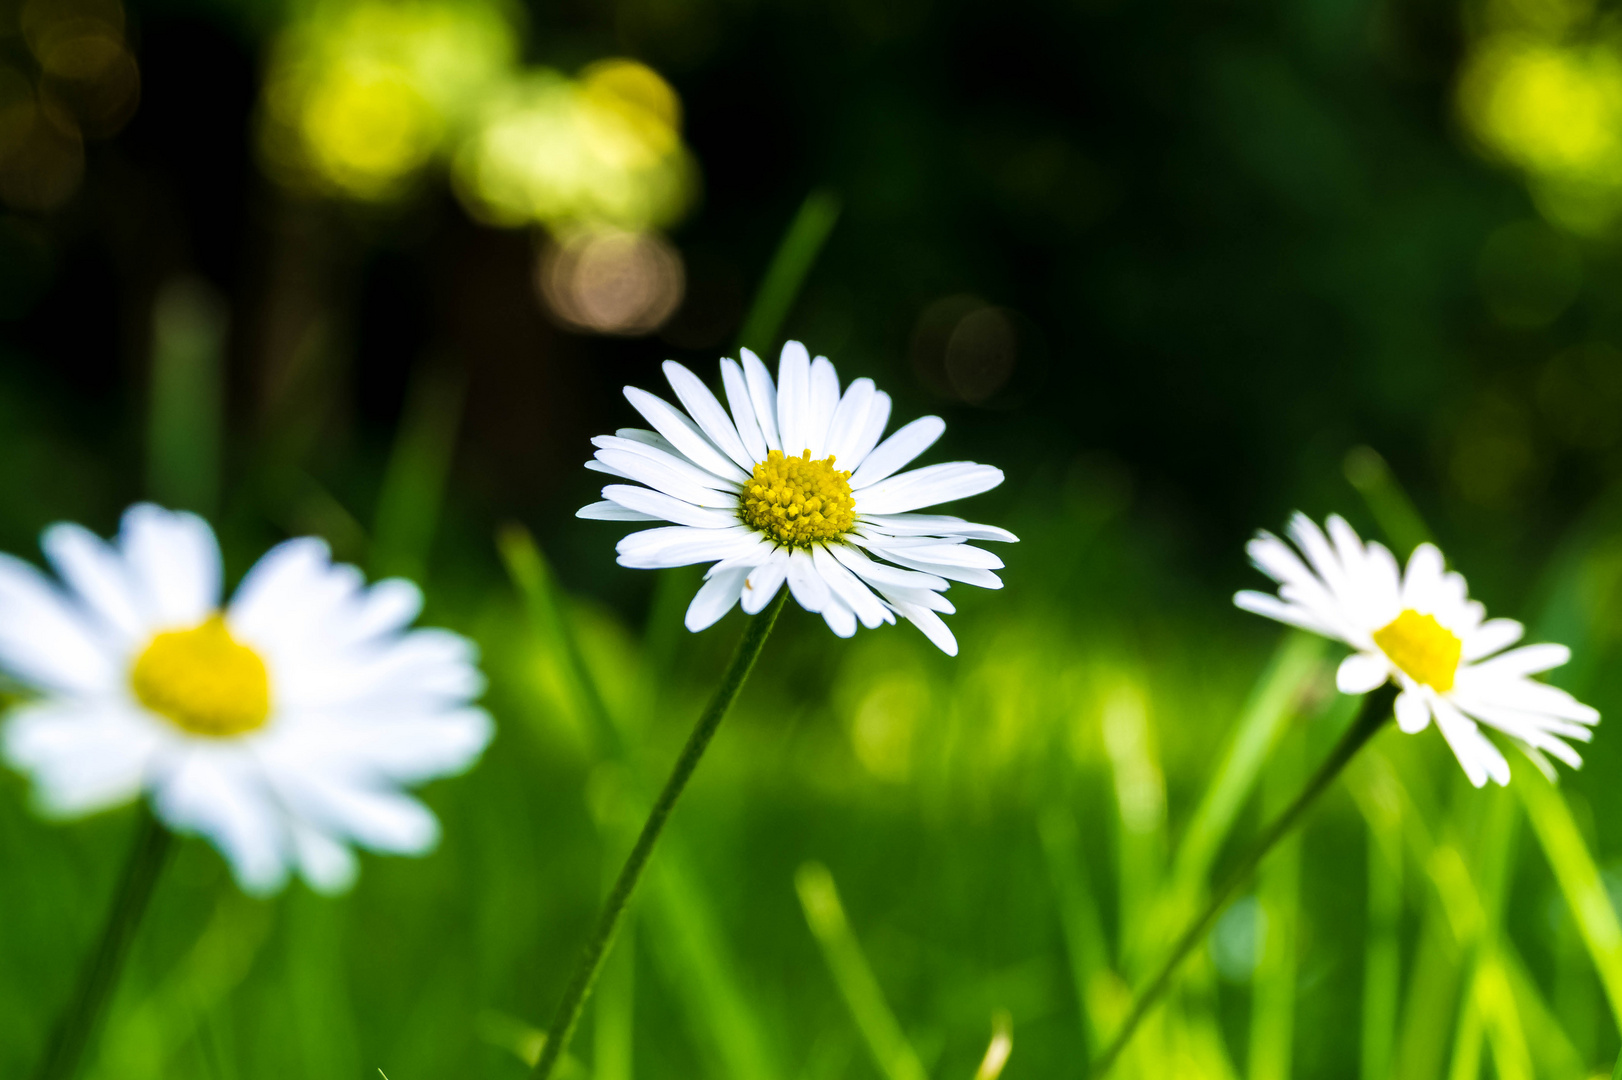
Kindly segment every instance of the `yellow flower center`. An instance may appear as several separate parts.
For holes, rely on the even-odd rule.
[[[781,451],[771,450],[764,461],[756,463],[739,499],[739,515],[746,524],[785,545],[807,547],[818,541],[834,539],[849,531],[855,524],[854,501],[849,483],[850,472],[834,469],[835,456],[813,461],[809,449],[796,457],[786,457]]]
[[[1401,612],[1395,620],[1372,635],[1375,643],[1397,667],[1417,682],[1428,685],[1441,692],[1448,692],[1453,686],[1462,651],[1462,643],[1456,635],[1439,624],[1434,616],[1409,609]]]
[[[265,664],[256,652],[233,639],[222,615],[216,613],[192,629],[157,633],[135,661],[130,672],[131,689],[142,704],[190,734],[217,737],[239,736],[264,725],[270,710],[268,676]]]

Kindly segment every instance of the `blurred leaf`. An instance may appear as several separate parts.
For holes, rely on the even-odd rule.
[[[460,371],[432,361],[421,364],[414,376],[377,501],[370,566],[375,576],[400,576],[422,581],[437,524],[461,417],[466,379]]]
[[[1295,1023],[1297,964],[1297,924],[1300,901],[1300,832],[1280,841],[1258,871],[1256,916],[1260,921],[1260,953],[1253,983],[1248,1075],[1251,1080],[1287,1080],[1291,1075]],[[1303,766],[1304,732],[1297,731],[1281,743],[1266,777],[1263,805],[1264,820],[1275,819],[1297,794],[1305,774]]]
[[[1220,762],[1191,819],[1175,859],[1173,873],[1175,885],[1185,895],[1187,903],[1196,903],[1216,858],[1282,731],[1296,713],[1303,691],[1319,671],[1326,648],[1325,638],[1293,630],[1282,637],[1274,654],[1252,690]]]
[[[1575,917],[1580,932],[1599,973],[1618,1026],[1622,1029],[1622,929],[1597,867],[1563,797],[1536,768],[1518,769],[1513,788],[1521,799],[1567,903]]]
[[[167,506],[195,511],[213,518],[219,499],[225,352],[228,315],[223,298],[206,282],[191,277],[171,280],[160,289],[154,303],[151,383],[149,393],[147,485],[150,497]]]
[[[848,923],[831,873],[821,863],[807,862],[795,874],[795,884],[808,925],[816,939],[846,1005],[866,1041],[874,1061],[887,1080],[926,1080],[927,1074],[891,1010],[859,944]]]
[[[775,253],[757,292],[738,336],[738,344],[765,356],[772,349],[810,270],[839,217],[841,206],[839,198],[830,191],[820,189],[809,193]]]
[[[1377,524],[1395,549],[1395,553],[1400,560],[1419,545],[1432,540],[1431,533],[1406,492],[1397,480],[1383,457],[1370,446],[1356,446],[1346,454],[1343,465],[1346,478],[1364,499]]]

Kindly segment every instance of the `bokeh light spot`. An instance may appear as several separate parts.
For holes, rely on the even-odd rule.
[[[683,264],[678,253],[657,234],[594,230],[580,232],[543,248],[536,278],[545,307],[561,322],[571,328],[621,336],[641,336],[657,330],[680,305],[684,286]]]

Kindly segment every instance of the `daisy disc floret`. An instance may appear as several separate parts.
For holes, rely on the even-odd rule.
[[[1482,723],[1517,741],[1548,772],[1545,753],[1580,768],[1582,758],[1566,740],[1589,741],[1600,714],[1567,693],[1530,677],[1567,663],[1571,652],[1558,643],[1515,646],[1525,631],[1520,623],[1505,618],[1486,619],[1484,605],[1469,599],[1464,577],[1446,569],[1442,555],[1432,543],[1419,545],[1402,571],[1390,551],[1377,542],[1366,542],[1338,515],[1327,519],[1327,533],[1304,515],[1296,514],[1287,529],[1292,545],[1264,530],[1246,547],[1255,566],[1281,585],[1277,595],[1242,590],[1234,602],[1246,610],[1344,642],[1354,650],[1339,666],[1336,684],[1343,693],[1364,694],[1390,679],[1398,685],[1395,714],[1402,731],[1416,734],[1434,720],[1474,786],[1509,782],[1509,762],[1480,729]]]
[[[955,610],[943,594],[952,580],[999,589],[1002,560],[968,541],[1015,541],[1007,530],[919,510],[984,492],[1000,484],[1004,474],[994,467],[961,461],[901,471],[939,439],[946,427],[940,417],[921,417],[882,439],[890,417],[891,399],[863,377],[842,390],[833,364],[793,341],[782,349],[776,381],[751,350],[720,363],[726,406],[687,367],[667,361],[663,369],[683,408],[631,386],[624,393],[652,429],[626,429],[592,440],[597,450],[587,467],[625,481],[604,487],[602,501],[580,509],[578,516],[604,520],[673,523],[627,535],[617,547],[620,564],[641,569],[712,563],[685,617],[689,630],[703,630],[739,604],[751,614],[761,611],[785,584],[801,607],[819,614],[842,638],[903,616],[940,648],[954,656],[958,645],[939,614]]]
[[[220,557],[213,532],[201,518],[144,504],[129,509],[112,544],[71,523],[46,529],[42,545],[59,581],[9,555],[0,555],[0,667],[36,692],[0,729],[0,749],[10,764],[31,776],[38,804],[53,816],[75,817],[147,795],[159,820],[177,831],[203,834],[223,852],[244,889],[260,894],[278,889],[293,870],[323,892],[347,888],[357,869],[351,843],[385,853],[422,854],[438,839],[437,820],[401,787],[467,769],[492,736],[489,717],[471,704],[483,688],[472,644],[446,631],[408,628],[422,606],[419,589],[402,579],[366,584],[356,568],[332,563],[325,543],[307,537],[278,545],[253,566],[229,603],[222,606]]]

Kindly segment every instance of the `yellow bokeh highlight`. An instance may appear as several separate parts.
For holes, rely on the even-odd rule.
[[[587,68],[577,80],[549,70],[536,70],[513,84],[487,106],[455,160],[454,175],[458,191],[470,211],[485,221],[502,225],[543,224],[555,230],[581,225],[610,227],[636,232],[664,227],[676,221],[691,203],[696,170],[680,137],[680,101],[664,79],[645,65],[626,60],[607,60]]]
[[[1602,234],[1622,220],[1622,44],[1595,24],[1593,6],[1585,0],[1487,0],[1474,43],[1462,68],[1457,97],[1461,117],[1485,154],[1523,172],[1536,207],[1552,223],[1577,234]]]
[[[461,134],[480,103],[508,80],[517,54],[516,34],[501,10],[481,3],[373,2],[323,6],[288,28],[275,45],[266,78],[261,145],[269,171],[289,185],[366,200],[386,199],[399,194],[419,171]]]

